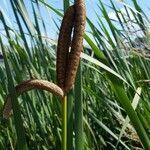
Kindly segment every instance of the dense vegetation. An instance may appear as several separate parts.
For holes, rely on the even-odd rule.
[[[87,17],[86,30],[84,36],[84,49],[81,55],[81,59],[74,87],[67,96],[68,116],[68,142],[67,146],[69,150],[74,148],[78,150],[83,149],[87,150],[96,149],[134,149],[132,150],[141,149],[150,150],[150,105],[149,101],[150,97],[149,87],[150,81],[150,41],[149,29],[150,21],[136,0],[131,1],[133,7],[122,1],[120,3],[124,11],[121,11],[117,5],[115,0],[109,0],[109,6],[100,0],[96,0],[99,9],[95,12],[96,26],[88,15]],[[72,1],[66,0],[63,1],[64,8],[60,10],[53,7],[50,2],[42,0],[29,1],[30,8],[30,12],[25,0],[24,1],[16,0],[7,0],[12,10],[15,21],[15,25],[11,24],[11,20],[4,11],[0,7],[0,26],[4,29],[0,33],[0,48],[3,54],[5,64],[1,62],[0,69],[0,149],[14,149],[19,145],[25,144],[30,149],[61,149],[62,133],[62,111],[60,98],[44,91],[37,90],[33,90],[23,94],[17,98],[19,103],[17,104],[14,86],[23,81],[34,78],[47,80],[56,83],[56,54],[57,40],[52,40],[47,36],[49,32],[46,25],[46,19],[42,15],[41,8],[47,10],[47,13],[55,12],[55,17],[54,22],[58,33],[63,14],[69,5],[72,5]],[[9,92],[15,102],[12,116],[8,119],[4,119],[2,112],[5,99]],[[115,14],[115,19],[109,16],[108,10]]]

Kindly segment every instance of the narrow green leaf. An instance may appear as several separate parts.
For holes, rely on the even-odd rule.
[[[82,70],[81,67],[82,66],[80,62],[80,64],[78,68],[77,77],[76,75],[75,90],[75,150],[81,150],[85,149],[83,147],[84,143],[83,136],[83,108],[82,93],[82,86],[81,71]]]
[[[4,60],[6,71],[8,82],[8,90],[11,97],[12,102],[12,106],[14,115],[14,119],[15,127],[17,135],[17,145],[18,149],[27,150],[27,146],[26,141],[25,134],[23,126],[23,122],[21,118],[21,113],[19,107],[19,106],[16,95],[15,86],[14,88],[14,83],[11,72],[7,57],[3,44],[1,39],[0,37],[0,42],[3,55],[4,59]]]

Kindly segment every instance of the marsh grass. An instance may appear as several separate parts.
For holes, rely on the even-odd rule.
[[[87,18],[87,26],[84,38],[90,49],[84,44],[84,51],[81,57],[80,69],[79,69],[74,89],[68,95],[67,107],[68,109],[68,131],[67,136],[69,137],[67,145],[69,149],[84,147],[84,149],[132,149],[141,148],[150,149],[150,137],[149,133],[150,127],[150,106],[149,101],[150,97],[149,88],[149,82],[143,82],[150,79],[150,63],[148,58],[150,46],[149,43],[149,21],[143,11],[138,4],[136,0],[132,0],[133,7],[129,7],[126,3],[121,2],[125,10],[125,14],[117,8],[114,1],[110,0],[110,4],[109,8],[116,14],[117,20],[113,20],[108,16],[107,7],[101,0],[98,0],[97,3],[102,15],[96,12],[96,18],[98,25],[93,24],[91,20]],[[56,97],[46,92],[34,90],[20,96],[17,102],[15,97],[14,86],[23,81],[34,77],[56,82],[56,73],[55,69],[56,55],[56,50],[53,45],[48,41],[48,37],[43,37],[42,34],[44,28],[45,36],[48,31],[45,24],[46,22],[43,17],[39,8],[43,7],[47,10],[56,14],[61,20],[63,12],[55,8],[49,3],[42,0],[29,2],[34,13],[33,18],[28,13],[25,1],[9,0],[17,26],[16,29],[8,23],[3,11],[1,9],[1,24],[3,28],[4,34],[1,34],[1,48],[3,51],[5,66],[0,66],[0,108],[2,108],[6,95],[11,92],[14,99],[14,112],[13,117],[8,120],[3,120],[1,114],[0,133],[0,149],[15,149],[18,143],[22,144],[31,149],[60,149],[62,140],[61,135],[62,120],[61,115],[62,110],[60,100]],[[135,109],[131,104],[137,93],[137,87],[141,87],[141,93],[139,94],[138,103]],[[64,11],[72,3],[67,0],[64,0]],[[55,18],[56,27],[59,27],[58,18]],[[140,44],[139,32],[144,40]],[[128,116],[130,120],[127,126],[125,118]],[[40,19],[36,14],[41,15]],[[138,31],[134,26],[138,26]],[[126,127],[124,130],[124,123]]]

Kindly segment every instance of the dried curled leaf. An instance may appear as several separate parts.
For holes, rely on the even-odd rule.
[[[67,69],[65,83],[65,93],[67,93],[72,87],[75,81],[76,74],[80,59],[80,55],[83,48],[83,37],[85,28],[86,16],[85,5],[84,0],[76,0],[75,3],[74,8],[75,6],[75,14],[74,29],[73,38],[71,46],[71,52],[69,54]]]
[[[33,79],[32,80],[28,80],[23,82],[15,87],[17,95],[18,96],[25,92],[26,92],[32,89],[36,89],[45,90],[54,94],[55,95],[56,95],[62,98],[64,95],[64,93],[60,87],[55,84],[45,80]],[[10,115],[12,109],[11,98],[8,94],[8,96],[6,98],[3,111],[3,117],[7,119]]]
[[[62,88],[63,90],[65,83],[65,78],[67,66],[68,57],[70,44],[71,44],[71,35],[74,23],[74,6],[72,6],[68,8],[63,18],[63,19],[60,30],[58,42],[57,49],[57,61],[56,65],[57,75],[57,82],[58,86]]]

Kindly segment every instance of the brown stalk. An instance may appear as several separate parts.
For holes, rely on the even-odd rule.
[[[57,48],[57,61],[56,65],[57,77],[57,82],[58,86],[62,88],[63,90],[65,83],[65,78],[67,66],[68,55],[69,53],[69,49],[71,42],[71,35],[74,23],[74,6],[72,6],[68,8],[63,18],[62,24],[61,24],[59,36]]]
[[[33,79],[32,80],[28,80],[23,82],[15,87],[17,95],[18,96],[25,92],[26,92],[33,89],[45,90],[54,94],[55,95],[56,95],[62,98],[64,95],[64,93],[60,87],[53,83],[45,80]],[[5,100],[5,102],[3,112],[3,117],[7,119],[10,116],[12,108],[11,98],[10,95],[8,95]]]
[[[65,84],[65,88],[64,90],[66,94],[72,87],[75,81],[76,74],[80,59],[80,55],[83,48],[83,39],[85,27],[86,17],[85,5],[84,0],[76,0],[75,3],[74,7],[75,9],[75,14],[74,29],[73,38],[71,46],[71,52],[69,54],[67,69],[66,73]]]

